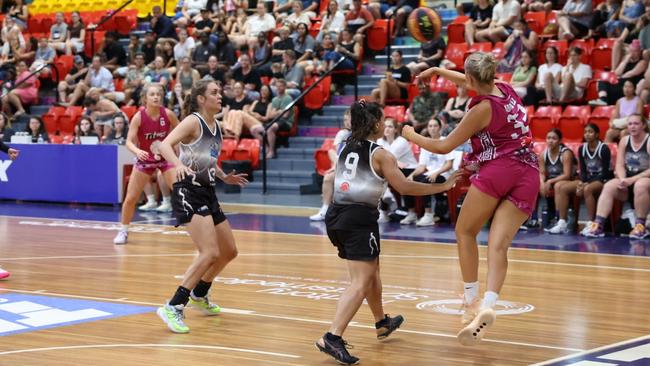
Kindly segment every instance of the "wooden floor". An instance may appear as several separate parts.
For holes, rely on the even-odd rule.
[[[484,344],[470,349],[457,343],[454,335],[459,329],[459,316],[433,310],[455,312],[461,291],[455,245],[382,241],[381,267],[386,312],[405,315],[406,324],[385,342],[377,342],[369,310],[364,304],[345,336],[364,365],[520,365],[531,364],[648,334],[650,294],[647,290],[650,266],[648,258],[515,249],[510,252],[510,272],[501,299],[514,303],[507,309],[524,313],[500,316]],[[226,309],[219,317],[207,317],[188,309],[186,321],[192,332],[183,336],[170,333],[153,312],[5,336],[0,338],[0,365],[179,365],[319,365],[335,365],[334,361],[316,350],[313,342],[327,330],[339,295],[347,279],[345,264],[325,237],[235,231],[240,255],[222,274],[213,287],[212,298]],[[11,279],[0,282],[0,298],[7,293],[31,294],[157,307],[171,296],[194,253],[191,240],[172,228],[151,226],[131,235],[128,246],[112,246],[112,224],[73,225],[57,220],[0,217],[0,264],[13,273]],[[481,279],[485,279],[485,248],[481,248]]]

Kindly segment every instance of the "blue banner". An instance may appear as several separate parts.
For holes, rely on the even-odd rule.
[[[0,199],[35,200],[40,201],[63,202],[101,203],[114,204],[120,202],[119,186],[118,147],[114,145],[69,145],[35,144],[26,145],[10,144],[13,148],[20,150],[19,158],[11,162],[5,154],[0,155]]]

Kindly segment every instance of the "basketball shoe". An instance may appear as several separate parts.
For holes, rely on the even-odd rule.
[[[597,238],[604,237],[605,235],[603,227],[596,222],[592,222],[589,227],[584,233],[584,236],[588,237]]]
[[[148,202],[138,207],[138,210],[143,211],[155,211],[158,206],[157,202],[155,200],[153,201],[146,201]]]
[[[199,310],[206,315],[211,316],[219,314],[222,311],[219,305],[211,303],[208,298],[208,296],[202,297],[198,297],[190,296],[189,303],[188,301],[188,306]]]
[[[120,229],[112,242],[117,245],[122,245],[127,243],[128,235],[128,233],[126,229]]]
[[[184,308],[185,306],[181,304],[173,306],[166,303],[165,305],[157,309],[157,314],[165,323],[172,332],[177,333],[189,333],[189,328],[184,323]]]
[[[10,277],[11,273],[5,270],[0,267],[0,279],[4,279]]]
[[[643,224],[639,223],[634,226],[633,230],[629,233],[629,237],[633,239],[643,239],[647,237],[649,235],[648,232]]]
[[[391,333],[399,328],[404,321],[403,316],[399,315],[395,317],[391,318],[387,313],[384,318],[380,321],[375,323],[375,326],[377,334],[377,339],[382,340],[388,337]]]
[[[327,354],[331,356],[339,363],[345,365],[355,365],[359,363],[359,358],[350,355],[346,348],[353,348],[346,343],[340,336],[338,339],[332,339],[333,335],[328,332],[322,337],[323,343],[322,347],[317,341],[315,346],[322,352]]]
[[[496,314],[494,310],[489,308],[480,311],[472,321],[457,334],[457,339],[462,345],[471,346],[478,344],[485,335],[487,331],[494,323],[496,319]]]
[[[471,304],[468,304],[463,300],[460,311],[463,311],[461,318],[461,324],[464,325],[471,323],[478,313],[480,309],[481,300],[477,297]],[[464,300],[464,296],[462,295],[461,296]]]

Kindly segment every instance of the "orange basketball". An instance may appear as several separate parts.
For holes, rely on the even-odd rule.
[[[427,42],[439,38],[441,34],[442,22],[438,13],[430,8],[424,7],[419,7],[410,14],[407,21],[407,27],[412,37],[419,42]]]

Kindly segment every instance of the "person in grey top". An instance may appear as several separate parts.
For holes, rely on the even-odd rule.
[[[62,51],[62,52],[66,50],[66,43],[68,32],[68,26],[64,20],[64,14],[61,12],[57,12],[55,15],[55,23],[51,26],[49,39],[47,40],[50,46],[51,47],[58,51]]]
[[[178,225],[185,224],[198,250],[199,254],[185,273],[182,283],[168,302],[156,311],[159,316],[173,333],[189,333],[189,328],[183,323],[184,309],[187,304],[200,310],[207,315],[217,315],[221,310],[219,306],[210,302],[208,298],[208,292],[214,279],[230,261],[237,257],[237,250],[231,228],[219,204],[214,188],[217,178],[228,184],[243,186],[248,183],[244,174],[224,173],[217,164],[222,143],[220,127],[214,116],[222,109],[221,88],[213,80],[199,80],[194,86],[183,104],[187,109],[185,119],[160,143],[159,150],[163,157],[175,166],[177,182],[173,185],[172,206]],[[180,159],[174,152],[173,146],[180,145]]]

